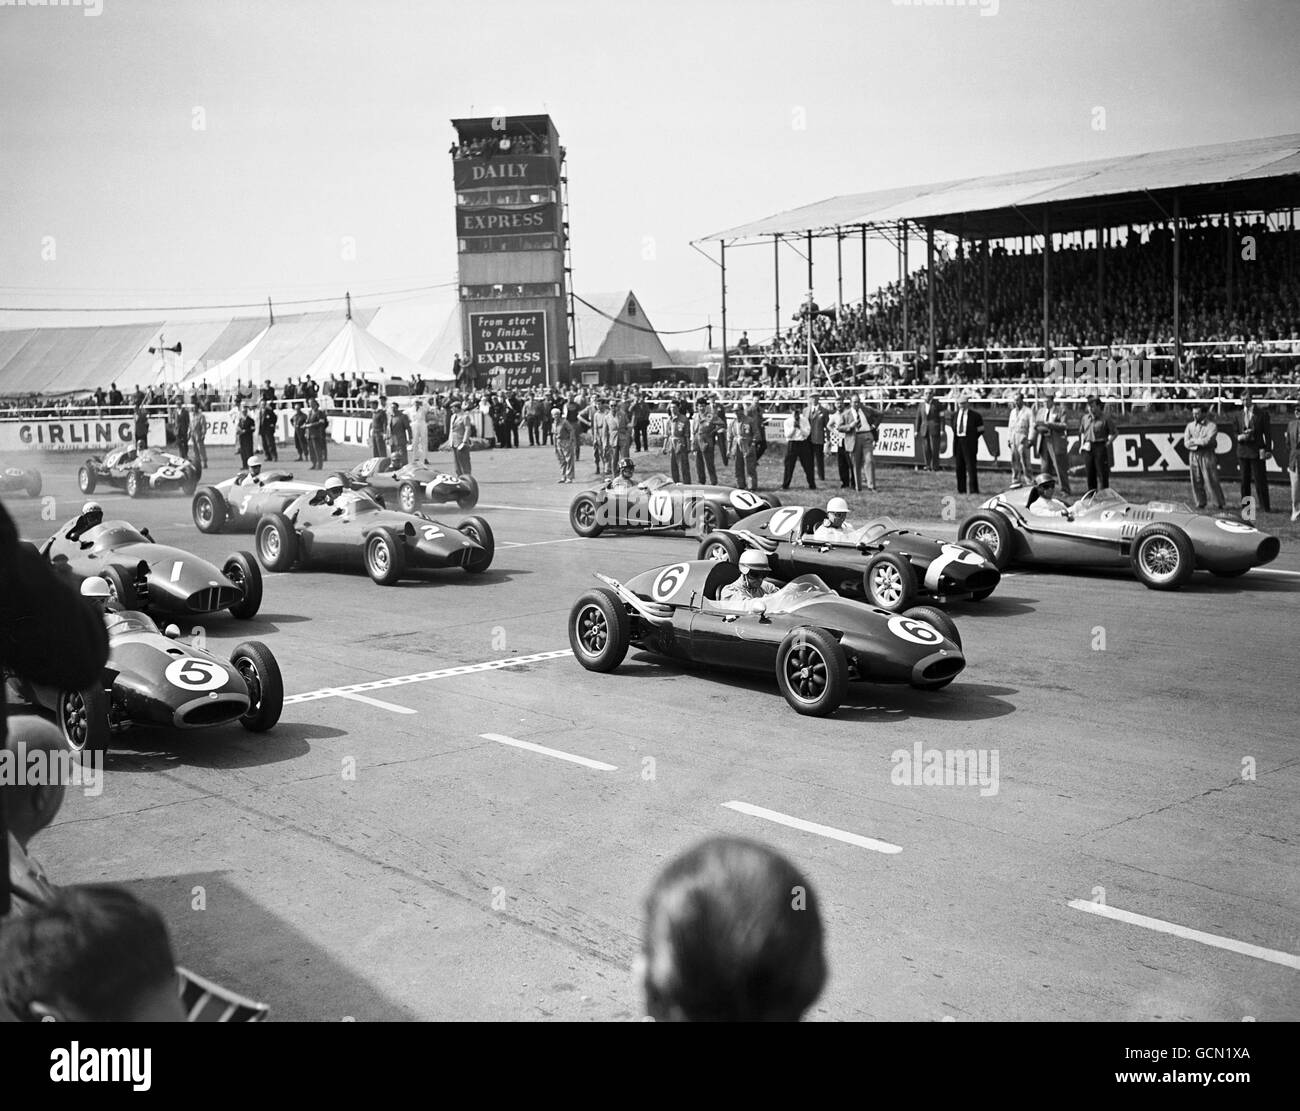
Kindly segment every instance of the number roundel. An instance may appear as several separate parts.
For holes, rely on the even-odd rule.
[[[1223,531],[1242,534],[1249,534],[1257,531],[1254,527],[1244,523],[1220,518],[1215,518],[1214,524]]]
[[[754,493],[748,490],[738,489],[732,491],[729,499],[732,505],[745,512],[751,512],[759,508],[763,503]]]
[[[689,572],[689,566],[684,563],[678,563],[662,569],[656,577],[651,587],[650,593],[653,600],[659,602],[666,602],[675,595],[687,579]]]
[[[942,552],[954,562],[975,565],[983,562],[983,558],[977,553],[953,544],[943,544]]]
[[[433,485],[459,485],[459,479],[455,476],[443,473],[438,473],[430,480]]]
[[[936,646],[941,643],[944,638],[935,628],[927,623],[896,614],[888,620],[888,626],[892,633],[901,639],[917,644],[929,646]]]
[[[179,469],[173,466],[168,465],[160,468],[157,473],[159,477],[166,479],[173,479],[181,477],[181,473]]]
[[[164,673],[165,679],[174,686],[187,690],[199,692],[216,690],[227,683],[227,673],[221,665],[213,661],[189,657],[175,660],[169,664]]]
[[[778,536],[783,536],[793,532],[799,519],[803,512],[803,508],[798,506],[790,506],[778,509],[768,521],[767,527],[769,532]]]
[[[666,491],[657,491],[651,494],[649,501],[649,510],[652,521],[656,524],[662,525],[671,522],[673,513],[672,496]]]

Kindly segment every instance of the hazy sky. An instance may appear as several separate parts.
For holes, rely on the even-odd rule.
[[[1292,0],[1012,0],[948,7],[905,6],[892,0],[734,0],[407,2],[396,0],[102,0],[102,8],[0,6],[0,306],[169,306],[366,293],[455,281],[450,117],[549,111],[568,150],[573,254],[578,293],[634,288],[661,331],[718,323],[718,273],[688,242],[726,227],[831,195],[1157,149],[1300,131],[1300,1]],[[731,326],[771,330],[771,248],[749,248],[730,257]],[[786,251],[782,279],[786,318],[805,284],[801,259]],[[818,299],[834,301],[833,244],[818,260]],[[895,263],[882,249],[869,257],[870,285],[892,277]],[[860,295],[858,255],[846,256],[846,298]],[[341,258],[342,237],[355,238],[356,260]],[[1106,109],[1106,130],[1092,128],[1094,107]],[[0,327],[32,319],[0,313]],[[697,346],[689,335],[668,346]]]

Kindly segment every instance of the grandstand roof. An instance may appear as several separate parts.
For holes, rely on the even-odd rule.
[[[1052,231],[1081,231],[1102,222],[1107,226],[1148,223],[1168,218],[1175,193],[1184,216],[1295,207],[1300,174],[1300,133],[1281,136],[1185,148],[980,177],[833,197],[709,235],[700,241],[737,242],[780,234],[831,234],[837,229],[931,222],[937,230],[974,239],[1011,237],[1041,233],[1044,213],[1050,211]]]

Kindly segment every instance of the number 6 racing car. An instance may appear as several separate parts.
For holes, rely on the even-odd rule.
[[[817,575],[800,576],[773,594],[748,602],[719,601],[719,592],[740,575],[735,563],[707,560],[679,563],[644,572],[625,583],[597,574],[604,585],[581,595],[569,615],[569,640],[576,659],[587,670],[607,673],[619,667],[630,647],[707,666],[773,675],[790,706],[800,714],[822,716],[834,713],[845,699],[849,682],[898,683],[933,692],[946,686],[966,667],[960,637],[952,620],[940,610],[921,606],[899,615],[838,596]]]
[[[697,530],[702,537],[718,529],[731,527],[742,518],[782,504],[774,494],[761,495],[739,488],[675,483],[664,473],[656,473],[634,484],[616,480],[578,492],[570,505],[570,523],[575,532],[581,537],[596,537],[607,529],[624,529],[654,532]]]
[[[738,561],[741,552],[750,547],[769,556],[770,569],[778,578],[789,579],[802,574],[816,574],[843,595],[864,598],[870,605],[901,613],[919,600],[941,604],[964,599],[979,601],[991,595],[1002,578],[989,550],[977,540],[962,540],[955,544],[923,535],[901,527],[885,516],[839,535],[817,530],[827,519],[826,511],[818,507],[787,506],[748,517],[740,527],[711,533],[700,542],[698,556],[702,559]]]
[[[1235,518],[1198,513],[1183,503],[1166,502],[1130,503],[1112,489],[1090,490],[1071,506],[1039,492],[1035,486],[1014,487],[986,501],[959,525],[959,536],[982,543],[991,550],[999,568],[1020,564],[1087,568],[1130,567],[1137,578],[1151,590],[1173,590],[1185,584],[1196,570],[1207,570],[1220,577],[1235,577],[1277,558],[1281,541]]]
[[[140,497],[146,493],[178,489],[189,495],[193,494],[200,475],[199,469],[191,460],[154,448],[121,447],[110,452],[102,460],[97,456],[90,457],[78,470],[78,484],[83,494],[89,495],[102,483],[124,490],[131,498]]]

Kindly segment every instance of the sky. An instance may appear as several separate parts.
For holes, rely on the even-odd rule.
[[[0,312],[0,327],[162,318],[157,308],[339,297],[348,289],[364,304],[414,297],[453,298],[456,273],[450,118],[549,112],[567,149],[574,281],[578,294],[634,289],[670,348],[703,348],[707,322],[719,340],[719,270],[690,243],[724,228],[833,195],[1163,149],[1300,131],[1300,0],[984,0],[945,7],[885,0],[655,0],[496,0],[491,4],[370,0],[92,0],[83,6],[31,6],[0,0],[0,308],[146,308],[140,315]],[[728,251],[729,334],[769,335],[774,325],[771,247]],[[806,289],[805,262],[787,248],[782,259],[783,318]],[[816,297],[824,306],[836,300],[833,240],[816,252]],[[882,244],[867,256],[871,288],[896,276],[895,257]],[[845,301],[861,296],[860,255],[845,254]],[[434,293],[366,296],[436,286]]]

